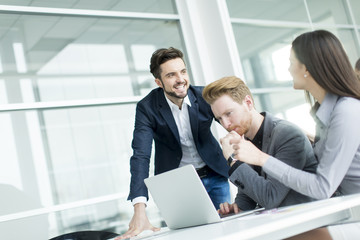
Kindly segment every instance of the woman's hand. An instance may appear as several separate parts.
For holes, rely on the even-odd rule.
[[[269,155],[265,153],[260,150],[254,145],[249,141],[244,138],[244,134],[242,137],[234,131],[232,131],[225,136],[226,137],[219,139],[223,150],[223,154],[226,159],[232,154],[235,154],[234,158],[243,162],[253,165],[263,166],[269,157]]]
[[[265,153],[260,150],[250,141],[245,139],[244,136],[239,137],[241,138],[236,138],[230,139],[229,144],[233,146],[235,158],[243,162],[247,163],[251,165],[257,165],[262,167],[265,163],[266,161],[269,157],[269,155]]]

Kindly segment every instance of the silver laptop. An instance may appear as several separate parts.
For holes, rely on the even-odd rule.
[[[146,185],[149,190],[151,195],[168,227],[174,229],[207,224],[251,214],[262,209],[258,209],[249,211],[245,211],[235,215],[223,218],[220,217],[215,208],[193,165],[188,165],[148,178],[144,180]]]

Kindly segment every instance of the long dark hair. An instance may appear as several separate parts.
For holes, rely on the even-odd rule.
[[[356,63],[355,65],[355,69],[359,71],[360,71],[360,58],[359,58]]]
[[[292,43],[292,48],[298,60],[305,65],[307,70],[318,84],[326,91],[341,96],[345,96],[360,99],[360,83],[357,79],[354,71],[346,53],[344,50],[342,45],[338,38],[332,33],[325,30],[318,30],[310,32],[299,35]]]

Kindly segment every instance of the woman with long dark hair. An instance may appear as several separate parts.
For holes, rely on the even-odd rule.
[[[301,34],[293,41],[290,56],[290,64],[289,71],[293,78],[293,88],[305,90],[308,100],[312,105],[312,114],[316,124],[316,135],[313,147],[314,153],[319,163],[315,174],[296,169],[260,151],[248,141],[232,132],[227,137],[231,138],[234,150],[235,158],[243,162],[261,166],[265,172],[296,191],[317,199],[325,199],[335,195],[344,195],[360,193],[360,84],[341,43],[335,35],[325,30],[319,30]]]

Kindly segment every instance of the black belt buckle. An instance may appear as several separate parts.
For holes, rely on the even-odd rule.
[[[210,169],[207,165],[203,167],[196,170],[199,177],[202,178],[206,177],[210,173]]]

